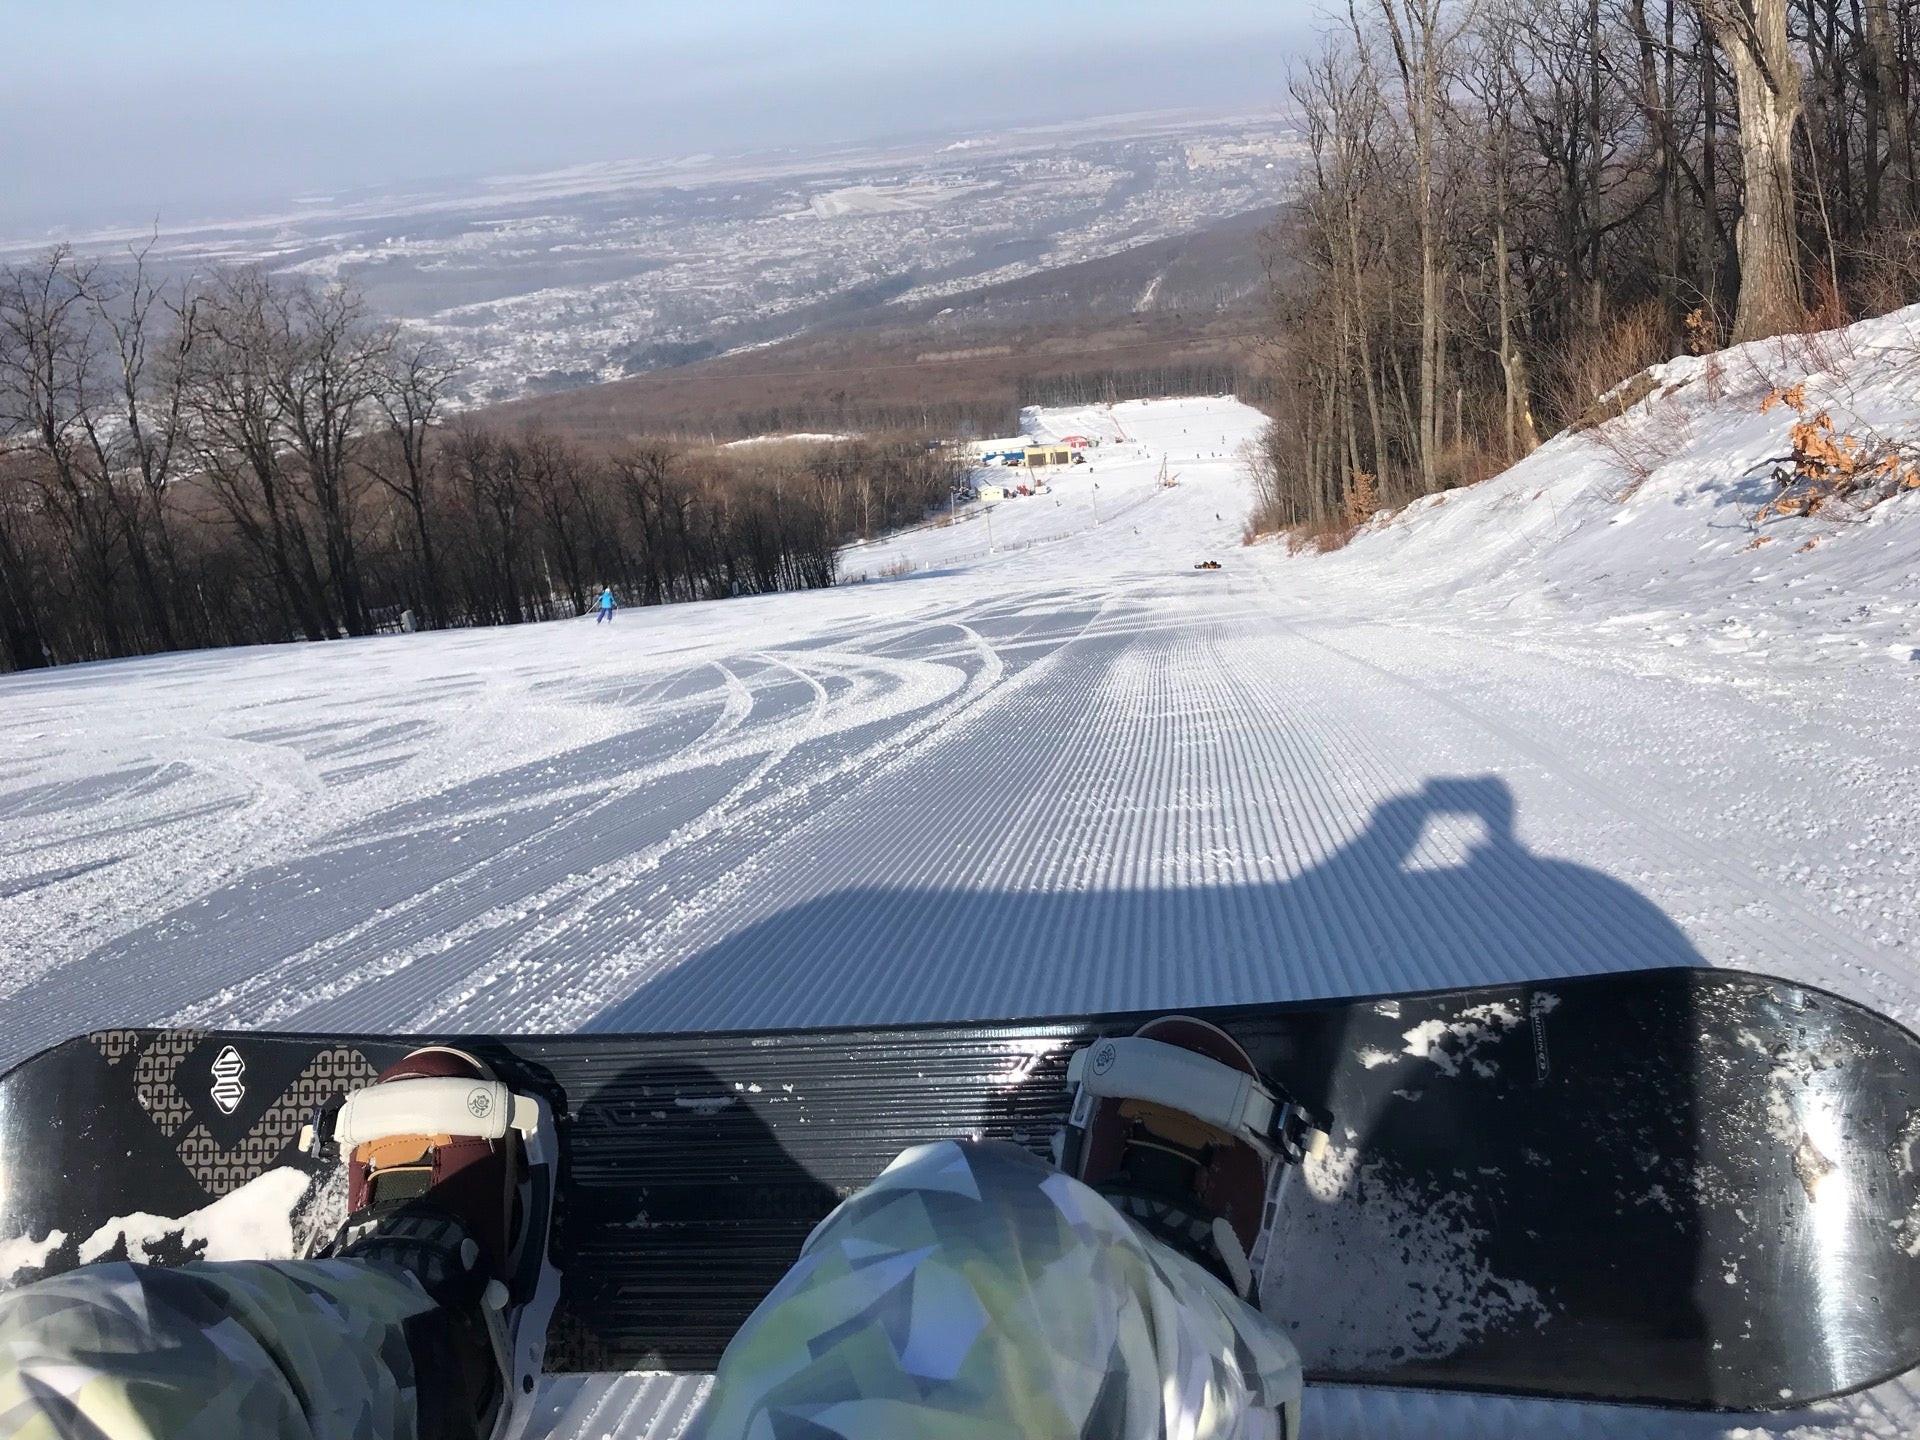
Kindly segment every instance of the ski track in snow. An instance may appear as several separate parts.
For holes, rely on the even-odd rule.
[[[1399,520],[1339,555],[1308,561],[1238,544],[1249,496],[1240,454],[1259,418],[1231,401],[1195,399],[1031,413],[1030,434],[1101,436],[1092,464],[1055,477],[1051,492],[848,552],[849,574],[911,562],[904,579],[537,626],[166,657],[0,679],[0,1064],[87,1028],[156,1022],[376,1031],[650,1029],[847,1023],[1191,1005],[1440,987],[1699,961],[1772,971],[1850,993],[1912,1024],[1920,1016],[1914,674],[1880,648],[1821,646],[1825,613],[1768,641],[1783,664],[1755,673],[1743,651],[1667,645],[1659,593],[1635,610],[1597,587],[1565,623],[1509,574],[1438,603],[1408,582],[1368,581],[1365,553],[1420,542]],[[1490,1398],[1315,1388],[1307,1401],[1311,1435],[1867,1437],[1913,1433],[1920,1409],[1913,1379],[1781,1417],[1706,1416]],[[553,1437],[677,1435],[704,1391],[696,1377],[558,1377],[543,1394],[542,1430]],[[1471,1064],[1471,1038],[1409,1035],[1407,1054]],[[1500,491],[1505,478],[1455,501],[1505,515]]]

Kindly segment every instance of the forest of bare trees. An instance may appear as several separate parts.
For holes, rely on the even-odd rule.
[[[1257,378],[1237,365],[1185,361],[1019,382],[1014,404],[1230,385],[1274,414],[1257,462],[1262,524],[1334,542],[1377,509],[1489,475],[1592,409],[1615,384],[1673,353],[1842,322],[1920,299],[1920,180],[1915,149],[1920,0],[1344,0],[1321,45],[1287,80],[1306,143],[1297,200],[1265,238],[1274,311]],[[423,627],[513,622],[579,612],[603,583],[637,604],[829,584],[844,541],[923,516],[960,478],[950,454],[909,435],[806,449],[629,443],[591,454],[554,436],[448,413],[449,365],[429,345],[370,314],[352,289],[240,270],[163,282],[137,253],[110,264],[59,250],[0,271],[0,669],[210,645],[370,634],[410,614]]]
[[[920,517],[947,499],[960,474],[950,454],[912,436],[820,446],[704,450],[644,442],[594,456],[539,431],[503,432],[446,411],[451,369],[432,347],[371,316],[353,290],[239,270],[162,284],[137,252],[122,264],[94,263],[63,249],[0,271],[0,670],[213,645],[367,635],[411,617],[421,627],[508,623],[582,613],[605,584],[630,604],[717,597],[832,584],[840,545]]]
[[[1618,381],[1676,353],[1838,323],[1920,300],[1920,205],[1913,140],[1920,5],[1916,0],[1352,0],[1330,20],[1323,48],[1290,77],[1308,151],[1297,204],[1267,238],[1275,310],[1271,346],[1275,417],[1258,464],[1263,524],[1334,541],[1377,508],[1485,477],[1581,416]]]

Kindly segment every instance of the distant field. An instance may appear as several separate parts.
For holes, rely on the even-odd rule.
[[[1022,404],[1080,402],[1164,393],[1236,393],[1257,402],[1265,387],[1255,350],[1265,285],[1258,232],[1279,213],[1268,208],[1190,234],[956,295],[909,305],[878,303],[858,313],[825,320],[813,333],[735,354],[491,407],[487,416],[508,425],[535,424],[600,449],[644,435],[726,439],[774,431],[916,429],[998,434],[1014,429]]]
[[[490,404],[661,370],[804,335],[923,319],[1025,278],[1038,284],[997,293],[1050,322],[1097,312],[1058,313],[1053,278],[1108,259],[1106,313],[1229,304],[1260,278],[1249,246],[1214,243],[1250,213],[1271,213],[1286,198],[1301,151],[1291,120],[1281,115],[1156,113],[1113,116],[1027,130],[922,135],[915,140],[581,165],[542,174],[504,175],[309,197],[248,216],[169,221],[155,238],[149,220],[70,236],[78,251],[116,265],[129,245],[153,238],[152,265],[170,277],[238,263],[356,285],[374,310],[433,336],[459,365],[462,402]],[[0,216],[0,258],[40,253],[45,236],[10,234]]]

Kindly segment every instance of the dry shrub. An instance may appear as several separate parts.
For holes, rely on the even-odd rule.
[[[1313,544],[1317,553],[1326,554],[1343,548],[1350,543],[1356,531],[1334,527],[1318,532],[1314,537]]]
[[[1920,229],[1906,229],[1884,232],[1872,237],[1858,253],[1857,272],[1849,288],[1862,315],[1885,314],[1920,301]]]
[[[1814,278],[1816,301],[1809,310],[1803,330],[1810,334],[1838,330],[1851,324],[1856,317],[1850,313],[1844,299],[1830,274],[1822,270]]]
[[[1622,417],[1632,408],[1660,388],[1658,378],[1649,369],[1639,373],[1623,384],[1597,398],[1580,412],[1568,427],[1573,433],[1581,433]]]
[[[1789,427],[1791,469],[1784,463],[1773,471],[1777,492],[1753,517],[1757,523],[1773,518],[1837,513],[1837,518],[1854,518],[1901,490],[1920,489],[1920,453],[1912,444],[1893,441],[1865,427],[1861,436],[1839,430],[1829,411],[1814,409],[1806,398],[1804,381],[1787,388],[1774,387],[1760,403],[1762,415],[1776,408],[1790,408],[1798,417]]]
[[[1683,325],[1689,353],[1697,356],[1710,354],[1723,348],[1724,322],[1716,309],[1703,304],[1689,312],[1684,318]]]
[[[1350,476],[1337,514],[1326,518],[1285,527],[1288,554],[1296,555],[1309,550],[1315,553],[1326,554],[1343,548],[1382,511],[1383,507],[1376,476],[1364,471],[1357,471]]]
[[[1832,374],[1842,371],[1847,362],[1857,356],[1858,346],[1850,328],[1843,326],[1809,331],[1799,336],[1786,337],[1792,350],[1797,351],[1798,367],[1808,372]]]
[[[1625,485],[1610,497],[1617,503],[1624,502],[1646,483],[1656,469],[1682,451],[1692,440],[1691,416],[1669,392],[1648,397],[1643,414],[1617,416],[1587,430],[1586,439],[1606,453],[1627,479]]]
[[[1437,488],[1442,492],[1474,485],[1503,471],[1513,462],[1496,449],[1480,443],[1470,437],[1445,447],[1436,455],[1435,466]]]
[[[1319,554],[1327,554],[1345,547],[1357,532],[1358,527],[1332,520],[1293,526],[1285,532],[1288,555],[1296,555],[1309,551]]]
[[[1804,413],[1806,403],[1805,396],[1805,382],[1801,381],[1790,387],[1774,387],[1760,402],[1759,410],[1762,415],[1770,413],[1774,408],[1782,406],[1792,408],[1797,412]]]
[[[1569,428],[1583,430],[1619,415],[1653,391],[1658,382],[1644,372],[1672,357],[1672,334],[1666,315],[1657,304],[1648,303],[1636,307],[1601,329],[1575,338],[1566,346],[1556,381],[1561,413],[1574,417]]]
[[[1380,510],[1380,500],[1375,477],[1366,471],[1356,471],[1352,476],[1344,501],[1345,520],[1349,529],[1356,528],[1370,520]]]
[[[902,556],[879,568],[878,574],[884,578],[900,578],[913,573],[916,567],[913,561],[909,557]]]

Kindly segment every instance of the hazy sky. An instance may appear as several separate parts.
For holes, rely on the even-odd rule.
[[[10,66],[0,92],[0,231],[11,233],[160,215],[161,222],[359,185],[567,165],[576,162],[882,136],[1149,109],[1275,104],[1283,95],[1285,58],[1308,29],[1308,0],[799,0],[268,0],[5,0]]]

